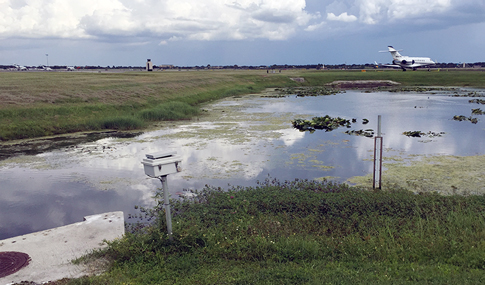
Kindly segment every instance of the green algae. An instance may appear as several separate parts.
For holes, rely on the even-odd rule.
[[[395,159],[393,163],[384,163],[383,167],[387,169],[382,172],[382,185],[384,190],[399,187],[407,189],[416,192],[436,192],[447,195],[456,194],[485,194],[485,155],[473,156],[427,156],[421,155],[407,158],[402,158],[403,162],[395,162],[401,159]],[[347,180],[349,183],[366,187],[372,187],[372,174],[366,176],[354,177]]]
[[[263,138],[268,140],[273,139],[279,139],[282,135],[281,130],[286,129],[288,122],[286,114],[280,114],[276,115],[269,113],[246,113],[241,111],[236,108],[228,107],[223,109],[224,116],[208,116],[201,119],[203,126],[195,124],[181,128],[163,136],[166,139],[196,139],[199,141],[208,141],[216,139],[222,139],[231,144],[240,144],[249,143],[255,140]]]
[[[303,168],[303,169],[318,168],[323,171],[327,171],[335,168],[335,166],[328,165],[323,161],[317,159],[317,155],[325,151],[325,147],[334,147],[338,146],[343,147],[350,147],[346,144],[350,141],[346,140],[343,140],[342,143],[331,141],[325,141],[324,143],[320,144],[318,149],[306,149],[306,151],[301,153],[290,153],[288,159],[284,163],[289,166]]]
[[[322,96],[335,95],[343,92],[342,90],[334,88],[324,87],[320,87],[297,87],[283,88],[273,89],[276,95],[272,94],[274,98],[278,98],[284,96],[291,95],[295,95],[299,97],[312,96]],[[273,97],[270,95],[266,95],[266,97]]]
[[[326,171],[331,170],[335,168],[334,166],[320,165],[312,165],[313,166],[311,167],[318,168],[323,171]]]
[[[329,181],[336,180],[340,177],[330,176],[322,176],[324,177],[319,177],[314,179],[314,180],[319,181]]]
[[[0,162],[0,168],[13,168],[19,166],[17,165],[27,166],[31,169],[42,170],[54,169],[54,165],[53,165],[47,161],[47,159],[41,156],[17,156],[2,160]]]

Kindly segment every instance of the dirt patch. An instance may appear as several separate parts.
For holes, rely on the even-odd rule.
[[[294,78],[290,78],[290,80],[301,83],[305,82],[305,79],[302,77],[296,77]]]

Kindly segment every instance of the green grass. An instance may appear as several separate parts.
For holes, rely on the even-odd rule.
[[[429,71],[423,70],[403,72],[399,70],[367,70],[366,72],[356,71],[338,71],[310,72],[301,75],[306,79],[306,84],[312,86],[318,86],[338,80],[390,80],[398,82],[405,86],[439,86],[476,87],[485,88],[485,75],[483,71],[464,71],[449,69],[450,70],[443,69],[440,71]]]
[[[413,72],[367,70],[367,72],[353,71],[318,71],[298,70],[284,71],[280,74],[268,74],[264,71],[237,71],[143,72],[108,73],[60,72],[51,73],[29,72],[4,72],[0,78],[0,141],[20,139],[84,131],[100,130],[108,128],[125,129],[144,128],[154,121],[187,119],[199,114],[195,109],[203,103],[226,97],[259,92],[270,87],[311,86],[321,86],[336,80],[394,80],[406,86],[462,86],[485,87],[485,73],[478,71],[419,71]],[[304,77],[306,82],[300,84],[289,79],[293,77]],[[120,124],[111,124],[116,120]]]
[[[293,81],[284,76],[275,76],[265,79],[260,74],[221,72],[173,72],[169,73],[116,73],[100,74],[82,73],[75,74],[67,73],[3,73],[0,79],[0,99],[3,103],[0,107],[0,141],[28,138],[84,131],[111,129],[129,130],[143,128],[155,121],[188,119],[199,114],[198,106],[202,103],[230,96],[259,92],[270,86],[292,85]]]
[[[175,102],[169,102],[165,104],[160,104],[152,108],[142,110],[137,114],[140,118],[146,121],[152,121],[175,120],[180,120],[189,118],[195,116],[199,114],[199,109],[188,104],[183,102]]]
[[[141,215],[155,218],[150,226],[134,225],[124,238],[109,243],[107,251],[95,253],[96,257],[103,256],[113,260],[112,266],[102,276],[70,280],[71,284],[348,284],[482,284],[485,278],[485,196],[442,196],[431,193],[417,195],[404,190],[381,191],[373,192],[329,182],[300,181],[284,182],[267,180],[254,187],[233,187],[227,190],[207,187],[199,192],[195,201],[173,202],[173,242],[167,238],[162,201],[154,209],[142,209]]]

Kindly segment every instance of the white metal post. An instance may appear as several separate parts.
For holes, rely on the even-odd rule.
[[[159,177],[160,181],[161,181],[164,194],[164,205],[166,217],[167,229],[170,241],[171,240],[173,240],[172,235],[172,228],[171,213],[169,197],[169,194],[167,182],[167,175]]]
[[[381,189],[381,185],[382,163],[382,156],[383,140],[381,134],[381,115],[378,115],[378,125],[377,136],[375,137],[374,148],[374,161],[373,182],[373,188],[376,189],[376,188]]]

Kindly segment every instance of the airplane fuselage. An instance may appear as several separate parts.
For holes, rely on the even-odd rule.
[[[427,65],[433,65],[436,63],[429,58],[425,57],[419,57],[399,56],[401,57],[397,57],[393,60],[393,64],[396,64],[406,68],[413,68],[422,66]]]
[[[393,58],[393,64],[391,65],[384,65],[384,66],[400,68],[404,70],[408,69],[412,69],[414,70],[419,67],[429,66],[433,65],[437,64],[428,57],[417,57],[403,56],[395,49],[391,46],[387,47]]]

